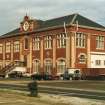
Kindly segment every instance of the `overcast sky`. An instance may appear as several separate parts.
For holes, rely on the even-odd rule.
[[[10,31],[19,27],[20,23],[21,22],[23,18],[26,13],[31,17],[33,18],[40,19],[44,20],[57,17],[63,16],[74,13],[78,13],[95,21],[103,25],[105,25],[105,0],[0,0],[0,35],[4,34]]]

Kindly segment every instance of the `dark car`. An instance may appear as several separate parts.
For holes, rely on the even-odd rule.
[[[32,74],[31,77],[31,79],[36,80],[52,80],[53,78],[53,76],[48,74]]]
[[[17,71],[13,71],[9,74],[7,75],[11,78],[19,78],[23,77],[22,72]]]
[[[36,80],[42,80],[42,75],[40,74],[32,74],[31,77],[31,79]]]

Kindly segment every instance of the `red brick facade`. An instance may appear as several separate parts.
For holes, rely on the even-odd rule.
[[[32,20],[28,17],[25,17],[23,21],[20,26],[20,30],[19,34],[16,34],[15,37],[13,36],[2,38],[0,40],[0,44],[3,44],[3,52],[4,53],[0,54],[0,61],[3,68],[6,64],[6,62],[13,62],[17,60],[27,62],[26,69],[27,67],[27,72],[31,73],[36,72],[35,67],[34,61],[37,60],[39,60],[39,66],[40,64],[39,71],[40,72],[46,72],[46,68],[45,64],[46,60],[50,61],[51,65],[49,64],[47,64],[51,66],[51,68],[48,66],[51,70],[51,74],[55,75],[59,72],[58,69],[59,65],[58,64],[58,62],[61,58],[61,62],[65,61],[65,63],[63,66],[65,65],[65,69],[68,68],[78,68],[80,69],[87,68],[91,65],[88,64],[92,62],[91,61],[89,57],[90,55],[91,57],[90,52],[97,52],[101,53],[101,52],[105,53],[105,45],[103,50],[96,49],[96,36],[103,35],[105,39],[105,30],[101,29],[86,27],[79,26],[78,29],[79,30],[76,30],[76,26],[72,25],[67,25],[66,28],[67,34],[66,41],[69,40],[66,44],[64,48],[58,48],[57,41],[58,41],[57,36],[58,35],[62,33],[65,33],[64,27],[56,27],[48,28],[43,30],[35,31],[32,29],[37,29],[39,26],[37,20]],[[76,33],[84,33],[85,35],[85,48],[82,48],[76,47]],[[40,49],[38,50],[33,50],[33,37],[34,39],[37,35],[40,39]],[[45,49],[45,42],[44,38],[48,35],[52,37],[51,41],[52,45],[52,48],[50,49]],[[18,40],[19,42],[19,52],[14,52],[13,42],[15,41]],[[11,49],[10,53],[6,53],[5,46],[7,41],[10,41],[11,43]],[[80,63],[79,58],[80,54],[85,54],[86,56],[86,62],[84,63]],[[24,23],[27,21],[29,25],[29,26],[26,24],[27,25],[26,28],[29,27],[27,30],[24,31]],[[25,44],[28,44],[28,48],[27,49],[23,48],[25,47]],[[28,41],[29,42],[25,43],[25,38],[29,39],[28,40]],[[58,67],[56,66],[58,65]],[[72,40],[73,39],[75,40]],[[105,41],[104,42],[105,44]]]

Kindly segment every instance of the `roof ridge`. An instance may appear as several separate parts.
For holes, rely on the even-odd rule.
[[[74,24],[73,23],[76,18],[78,14],[79,13],[76,13],[73,18],[70,24]]]
[[[76,15],[78,13],[72,13],[74,14],[70,14],[58,17],[50,19],[44,20],[47,21],[48,21],[61,18],[73,15]]]

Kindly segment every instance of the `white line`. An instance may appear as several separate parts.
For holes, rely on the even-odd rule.
[[[42,85],[44,86],[40,85],[37,87],[41,88],[39,87],[45,88],[54,89],[58,89],[71,90],[75,90],[88,92],[94,92],[101,93],[105,93],[105,91],[97,90],[89,90],[81,89],[73,88],[61,87],[48,86]]]
[[[54,91],[55,92],[51,94],[54,94],[56,92],[56,94],[63,95],[63,96],[66,95],[77,95],[88,96],[92,96],[96,97],[105,98],[105,96],[93,95],[84,94],[80,93],[70,93],[64,92]],[[51,92],[53,91],[44,90],[41,91],[47,92]]]

